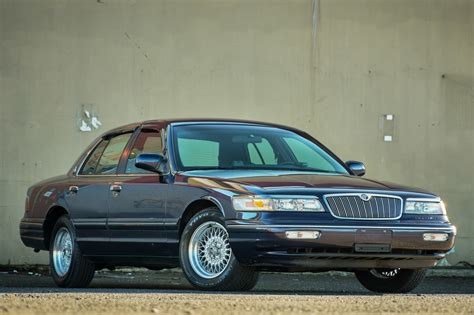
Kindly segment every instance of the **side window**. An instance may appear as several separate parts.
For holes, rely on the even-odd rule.
[[[132,148],[128,157],[126,166],[125,173],[129,174],[144,173],[153,173],[146,170],[140,169],[135,166],[135,161],[137,156],[142,153],[162,153],[162,143],[161,134],[156,131],[142,131],[138,136],[134,143]]]
[[[218,157],[219,155],[219,143],[214,141],[207,140],[195,139],[178,138],[178,149],[181,162],[184,167],[214,167],[219,165]]]
[[[257,143],[248,143],[247,146],[251,163],[257,165],[276,165],[278,164],[277,160],[276,155],[269,141],[263,138],[261,142]]]
[[[305,143],[293,138],[284,138],[284,140],[288,145],[298,162],[303,164],[306,167],[323,170],[330,171],[335,171],[335,167],[331,163],[324,159],[322,155],[314,150]]]
[[[126,134],[122,134],[110,139],[99,161],[94,174],[115,174],[123,151],[132,133],[128,133]]]
[[[94,174],[99,160],[108,142],[109,141],[103,140],[95,148],[89,156],[87,161],[83,166],[79,173],[81,175],[90,175]]]

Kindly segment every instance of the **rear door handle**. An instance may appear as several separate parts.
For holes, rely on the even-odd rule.
[[[110,186],[110,191],[115,192],[120,192],[122,189],[122,187],[123,186],[114,184]]]

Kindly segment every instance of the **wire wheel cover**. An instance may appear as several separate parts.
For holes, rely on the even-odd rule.
[[[73,247],[72,238],[70,233],[67,228],[61,227],[57,232],[54,240],[53,251],[53,263],[56,273],[61,277],[65,275],[69,271],[72,259],[72,253]]]
[[[220,223],[214,221],[210,221],[202,224],[195,230],[191,237],[188,250],[191,267],[200,277],[208,279],[214,278],[223,273],[229,264],[232,254],[231,248],[228,239],[228,234],[226,230]]]
[[[400,269],[398,268],[394,269],[372,269],[371,268],[370,273],[376,277],[381,279],[385,279],[394,278],[399,273]]]

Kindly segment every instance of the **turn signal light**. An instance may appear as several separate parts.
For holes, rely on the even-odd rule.
[[[423,235],[423,239],[426,241],[447,241],[449,236],[447,233],[424,233]]]
[[[286,237],[289,239],[317,239],[319,238],[321,233],[318,231],[286,231]]]

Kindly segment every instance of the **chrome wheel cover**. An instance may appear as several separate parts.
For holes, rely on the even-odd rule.
[[[202,278],[211,279],[221,275],[226,269],[230,262],[232,255],[230,244],[228,240],[228,234],[225,228],[217,222],[211,221],[202,224],[195,230],[191,237],[188,249],[188,254],[193,271]]]
[[[61,227],[56,233],[53,245],[53,263],[56,274],[61,277],[67,274],[68,270],[69,271],[72,259],[73,244],[71,235],[69,231],[66,227]]]
[[[400,269],[401,268],[397,268],[395,269],[371,269],[370,272],[372,275],[378,278],[383,279],[389,279],[394,277],[399,273]]]

